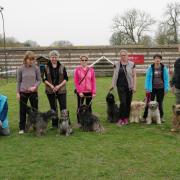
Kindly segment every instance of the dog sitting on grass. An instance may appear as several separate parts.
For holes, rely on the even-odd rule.
[[[107,109],[107,120],[111,123],[116,123],[118,121],[119,117],[119,109],[117,104],[115,104],[115,100],[114,95],[110,92],[109,92],[106,97]]]
[[[87,105],[81,105],[78,112],[78,115],[82,130],[85,131],[89,131],[102,132],[104,129],[100,123],[100,122],[97,116],[96,116],[90,112],[89,111],[89,106]]]
[[[131,103],[130,118],[130,123],[139,123],[142,118],[141,116],[142,112],[143,111],[145,107],[145,103],[141,101],[132,101]]]
[[[27,107],[27,114],[28,114],[26,126],[26,131],[27,133],[32,126],[35,132],[36,136],[40,136],[46,134],[48,123],[48,122],[51,118],[55,118],[57,117],[57,113],[53,110],[50,110],[46,112],[40,112],[31,108],[32,107]]]
[[[73,131],[71,127],[71,124],[69,116],[69,111],[66,109],[65,109],[61,111],[61,113],[59,121],[59,130],[60,134],[64,134],[64,135],[68,136],[73,133]]]
[[[179,132],[180,130],[180,104],[176,104],[178,105],[173,105],[172,108],[173,112],[172,125],[173,128],[170,130],[173,132]]]
[[[161,124],[160,114],[158,106],[158,102],[156,101],[150,101],[148,105],[148,117],[146,118],[146,122],[147,124],[151,124],[152,122],[156,122],[157,124]]]

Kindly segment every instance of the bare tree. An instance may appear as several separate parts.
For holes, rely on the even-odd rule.
[[[58,40],[60,41],[56,41],[51,44],[51,46],[58,47],[64,47],[73,46],[73,45],[70,41],[64,40]]]
[[[151,26],[155,23],[155,20],[148,14],[144,12],[137,9],[131,9],[127,11],[122,15],[117,15],[113,20],[113,31],[116,32],[120,33],[126,37],[128,37],[131,41],[132,44],[138,44],[141,42],[141,38],[146,34],[144,33],[149,31]]]
[[[178,42],[178,28],[180,24],[179,22],[180,20],[180,3],[178,2],[173,2],[175,3],[171,3],[167,4],[167,7],[165,13],[166,20],[165,21],[169,27],[168,29],[172,32],[173,36],[173,43],[177,44]]]

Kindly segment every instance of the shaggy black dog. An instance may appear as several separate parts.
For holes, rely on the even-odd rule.
[[[96,116],[90,112],[89,113],[89,109],[88,105],[81,105],[79,109],[78,115],[82,130],[85,131],[89,131],[102,132],[104,129],[101,125],[99,120],[97,116]]]
[[[27,133],[32,126],[34,130],[36,135],[39,136],[40,136],[44,134],[46,134],[46,132],[48,124],[48,120],[50,120],[52,118],[57,118],[57,114],[54,110],[50,110],[46,112],[40,112],[31,108],[32,107],[27,107],[27,114],[28,114],[26,126],[26,131]]]
[[[118,121],[120,112],[119,111],[118,105],[116,103],[115,105],[115,100],[114,95],[110,92],[109,92],[106,97],[107,109],[107,119],[110,123],[114,123]]]
[[[71,127],[71,124],[69,116],[69,111],[66,109],[65,109],[61,111],[61,115],[59,121],[59,130],[60,134],[64,134],[64,135],[68,136],[73,133],[73,131]]]

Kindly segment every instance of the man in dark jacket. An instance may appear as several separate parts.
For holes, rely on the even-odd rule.
[[[180,104],[180,58],[177,58],[176,62],[175,60],[174,68],[174,72],[173,77],[171,83],[172,88],[174,93],[175,93],[176,99],[176,104]]]

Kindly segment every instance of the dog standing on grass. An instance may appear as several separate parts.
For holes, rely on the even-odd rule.
[[[73,133],[73,131],[71,127],[71,124],[69,116],[69,111],[66,109],[65,109],[61,111],[61,113],[59,121],[59,130],[60,134],[64,134],[64,135],[68,136]]]
[[[101,125],[99,120],[97,116],[96,116],[90,112],[89,111],[89,106],[87,105],[81,105],[78,112],[78,115],[82,130],[85,131],[91,131],[100,132],[104,131],[104,129],[102,125]]]
[[[141,101],[132,101],[131,103],[130,118],[130,123],[139,123],[142,118],[141,113],[142,115],[142,111],[143,111],[145,107],[145,103]]]
[[[151,124],[152,122],[156,122],[157,124],[161,124],[160,114],[158,106],[158,102],[156,101],[150,101],[148,105],[148,117],[146,118],[146,122],[147,124]]]
[[[171,131],[174,132],[179,132],[180,130],[180,104],[176,104],[178,105],[174,105],[172,106],[173,114],[172,123],[172,127]]]
[[[46,134],[48,123],[48,122],[51,118],[55,118],[57,117],[57,113],[53,110],[50,110],[46,112],[40,112],[29,107],[27,107],[27,114],[28,114],[26,126],[26,131],[27,133],[32,126],[35,132],[36,136],[40,136]]]
[[[119,118],[119,113],[120,115],[119,111],[119,108],[117,104],[115,103],[115,99],[113,94],[110,92],[109,92],[106,97],[107,109],[107,120],[111,123],[115,123],[117,122]]]

